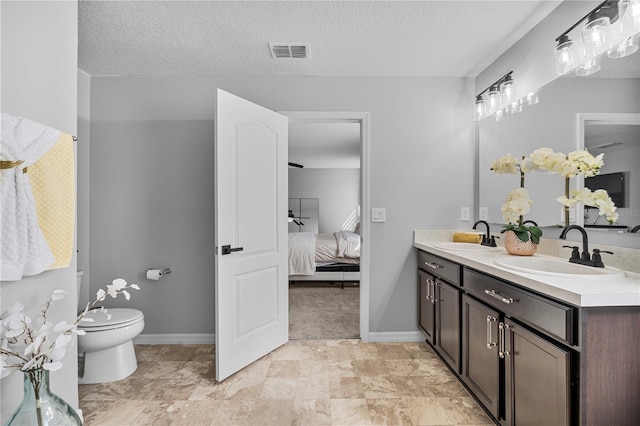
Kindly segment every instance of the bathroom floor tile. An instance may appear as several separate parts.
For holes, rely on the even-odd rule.
[[[444,425],[465,424],[473,426],[490,425],[491,421],[464,388],[428,346],[420,343],[364,343],[357,340],[296,340],[286,344],[220,383],[215,381],[215,349],[213,345],[136,345],[138,369],[128,378],[112,383],[79,386],[79,399],[86,425],[146,425],[171,426],[212,425],[396,425]]]

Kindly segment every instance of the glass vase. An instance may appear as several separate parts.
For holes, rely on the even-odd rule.
[[[23,401],[9,419],[6,425],[27,425],[40,426],[63,425],[82,425],[82,421],[74,409],[62,399],[50,391],[49,382],[49,371],[41,368],[22,372],[24,375],[24,392]]]

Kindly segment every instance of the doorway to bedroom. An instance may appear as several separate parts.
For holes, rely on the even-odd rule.
[[[368,299],[367,273],[365,268],[367,251],[362,244],[367,231],[363,219],[366,203],[364,173],[366,169],[366,130],[368,123],[368,113],[342,113],[284,112],[289,118],[289,271],[289,340],[350,339],[364,338],[368,333],[368,310],[364,301]]]

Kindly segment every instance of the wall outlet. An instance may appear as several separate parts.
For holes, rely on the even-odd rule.
[[[372,208],[371,211],[371,221],[374,222],[386,222],[386,209],[384,208]]]
[[[479,220],[488,220],[488,207],[480,207],[479,210]]]
[[[570,209],[569,207],[569,220],[570,224],[575,224],[576,220],[576,219],[575,215],[576,211],[575,207],[571,207]],[[561,211],[560,219],[560,223],[564,224],[565,219],[565,215],[564,208],[562,208]]]
[[[466,222],[470,221],[470,208],[468,207],[461,207],[460,214],[460,221]]]

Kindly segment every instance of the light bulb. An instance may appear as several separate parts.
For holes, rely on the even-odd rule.
[[[555,50],[556,66],[556,71],[558,75],[564,75],[576,67],[576,60],[575,47],[573,41],[571,41],[567,35],[564,35],[558,39],[558,45]]]

